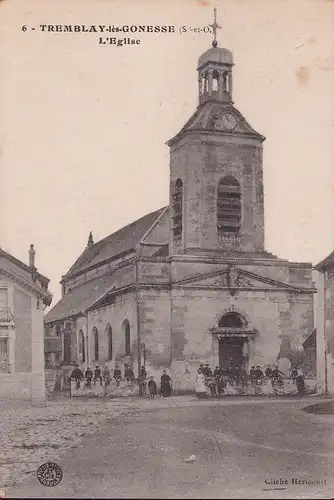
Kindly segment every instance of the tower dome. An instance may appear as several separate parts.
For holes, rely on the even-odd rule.
[[[233,57],[232,53],[227,49],[219,47],[211,47],[201,55],[198,61],[198,71],[205,65],[210,63],[224,65],[228,65],[233,66]]]

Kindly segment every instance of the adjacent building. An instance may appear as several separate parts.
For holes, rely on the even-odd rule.
[[[315,312],[316,334],[317,380],[323,392],[330,394],[334,394],[334,251],[315,267],[316,273],[316,279],[317,293],[315,297]]]
[[[298,364],[303,360],[303,344],[313,331],[313,300],[312,265],[281,259],[265,250],[264,217],[263,150],[264,137],[252,127],[233,102],[233,55],[229,50],[217,47],[215,42],[198,60],[198,107],[182,129],[167,143],[170,149],[169,205],[147,215],[96,243],[91,234],[86,248],[62,280],[62,298],[46,316],[45,320],[48,331],[61,338],[61,358],[66,363],[79,362],[82,367],[95,364],[124,367],[130,363],[136,372],[144,362],[149,373],[158,375],[164,367],[171,373],[175,390],[193,389],[199,364],[222,365],[227,368],[278,363],[287,375],[291,366]]]
[[[52,297],[48,289],[49,279],[38,272],[35,266],[35,251],[32,244],[29,251],[29,265],[25,264],[0,248],[0,398],[15,398],[37,400],[45,400],[44,351],[44,333],[43,319],[45,306],[50,305]]]

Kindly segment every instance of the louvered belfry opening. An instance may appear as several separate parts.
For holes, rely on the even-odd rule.
[[[226,234],[239,235],[241,224],[241,193],[238,181],[232,177],[226,177],[220,180],[218,187],[217,206],[217,222],[218,232],[222,234]]]
[[[173,195],[173,203],[172,207],[173,213],[173,227],[172,229],[174,238],[179,238],[182,234],[182,221],[183,189],[183,185],[182,180],[178,178],[175,183]]]

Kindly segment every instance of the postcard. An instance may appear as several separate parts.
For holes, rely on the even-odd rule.
[[[0,287],[0,498],[333,498],[334,362],[334,3],[328,0],[121,0],[1,0],[0,5],[0,137],[1,197]]]

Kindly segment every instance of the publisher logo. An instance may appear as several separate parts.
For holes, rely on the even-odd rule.
[[[0,490],[0,498],[6,498],[6,494],[5,490],[1,489]]]
[[[49,487],[57,486],[61,481],[63,477],[63,473],[61,467],[57,464],[53,462],[47,462],[38,467],[37,472],[37,478],[40,483],[44,486]]]

